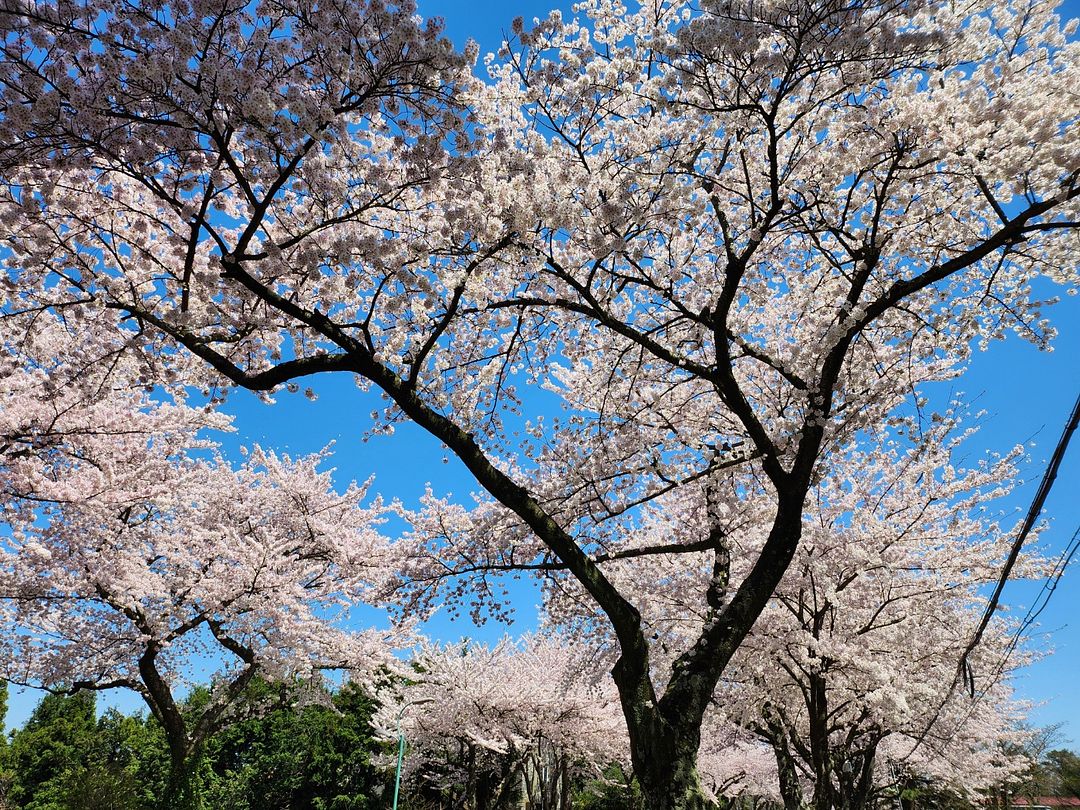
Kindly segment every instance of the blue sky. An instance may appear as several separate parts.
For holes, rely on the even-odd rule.
[[[992,346],[987,352],[976,357],[969,372],[955,384],[962,391],[989,417],[973,444],[995,450],[1005,450],[1019,442],[1029,444],[1030,461],[1023,486],[1017,489],[1009,504],[1022,515],[1027,510],[1080,388],[1080,298],[1068,297],[1049,312],[1059,332],[1052,352],[1043,352],[1015,337]],[[1064,722],[1063,732],[1075,748],[1080,748],[1080,696],[1074,682],[1080,670],[1080,564],[1069,570],[1039,620],[1039,634],[1035,648],[1049,655],[1025,670],[1016,683],[1020,696],[1037,704],[1030,716],[1036,725]],[[1080,438],[1074,440],[1043,512],[1048,524],[1038,544],[1051,557],[1066,547],[1080,521]],[[1005,600],[1012,614],[1022,617],[1039,590],[1035,584],[1014,583],[1005,590]]]
[[[1005,451],[1018,443],[1035,443],[1030,449],[1031,462],[1025,485],[1018,488],[1007,507],[1025,514],[1080,388],[1080,296],[1066,297],[1048,312],[1059,333],[1051,352],[1045,352],[1016,337],[992,345],[987,352],[977,355],[968,373],[953,386],[987,413],[987,418],[971,449],[973,454],[983,450]],[[1080,674],[1080,559],[1064,579],[1040,618],[1037,648],[1046,653],[1041,661],[1026,669],[1016,683],[1019,695],[1035,704],[1030,719],[1037,725],[1064,723],[1063,733],[1074,749],[1080,750],[1080,692],[1076,681]],[[497,50],[514,17],[544,17],[553,8],[560,8],[568,19],[572,16],[571,3],[540,0],[418,0],[423,15],[444,17],[447,34],[461,47],[469,37],[479,42],[481,54]],[[1080,435],[1074,441],[1043,513],[1049,524],[1041,539],[1041,547],[1051,557],[1065,547],[1080,524]],[[1038,591],[1037,584],[1015,583],[1003,595],[1011,613],[1022,616]],[[1080,0],[1065,0],[1059,9],[1062,17],[1080,17]],[[456,467],[432,470],[432,481],[443,479],[453,482]],[[469,489],[470,483],[460,480],[450,488]],[[380,473],[380,490],[389,480]],[[419,443],[415,459],[423,458]]]
[[[361,393],[343,375],[314,381],[320,399],[313,403],[300,396],[280,395],[275,406],[265,406],[243,392],[232,398],[227,408],[236,414],[238,433],[229,445],[254,442],[297,453],[315,451],[331,441],[336,443],[334,460],[340,485],[376,474],[375,491],[414,502],[429,482],[437,493],[464,496],[476,486],[461,464],[446,457],[438,443],[413,425],[399,426],[395,436],[363,443],[359,437],[377,400]],[[1080,386],[1080,297],[1066,298],[1048,313],[1060,331],[1052,352],[1043,352],[1014,337],[977,356],[969,373],[954,385],[989,414],[971,452],[1005,450],[1020,442],[1032,441],[1030,474],[1009,505],[1018,512],[1025,511]],[[1042,648],[1055,651],[1026,671],[1017,683],[1022,696],[1038,704],[1031,715],[1036,724],[1065,722],[1065,735],[1080,748],[1080,692],[1074,684],[1080,669],[1080,634],[1074,617],[1080,617],[1080,564],[1067,577],[1041,618]],[[513,17],[544,16],[552,6],[547,2],[500,2],[496,0],[421,0],[420,13],[445,18],[448,35],[461,47],[469,37],[479,41],[481,54],[496,50]],[[1041,540],[1048,554],[1064,547],[1080,523],[1080,438],[1069,455],[1046,508],[1050,526]],[[438,617],[428,629],[447,641],[464,635],[491,639],[506,631],[501,625],[481,629]],[[537,598],[535,590],[523,586],[519,592],[517,633],[530,628]],[[1013,612],[1022,615],[1037,588],[1019,583],[1005,591]],[[13,696],[8,726],[21,724],[36,698]],[[1080,16],[1080,0],[1068,0],[1065,16]],[[127,710],[140,707],[135,700],[111,700]]]

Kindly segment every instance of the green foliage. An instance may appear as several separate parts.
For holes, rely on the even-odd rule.
[[[95,695],[84,692],[70,696],[50,694],[43,698],[24,727],[13,736],[8,754],[8,761],[14,775],[7,799],[9,804],[22,810],[67,810],[69,789],[84,769],[88,753],[94,745],[96,736]]]
[[[124,715],[114,709],[104,712],[98,722],[95,744],[90,754],[83,789],[89,797],[92,788],[113,786],[112,804],[97,805],[90,803],[88,798],[73,799],[71,810],[91,810],[96,807],[115,807],[119,810],[152,810],[163,793],[168,771],[168,757],[163,731],[156,721],[139,716]]]
[[[93,693],[81,693],[74,696],[50,695],[43,699],[26,725],[14,734],[10,746],[0,754],[0,769],[6,790],[2,807],[18,810],[157,810],[156,804],[162,791],[167,765],[163,735],[155,722],[109,710],[95,720],[95,699]]]
[[[618,764],[607,767],[600,778],[587,781],[573,796],[572,805],[575,810],[643,810],[644,801],[638,785],[632,774],[628,774]]]
[[[212,738],[188,777],[203,806],[221,810],[370,810],[381,807],[389,776],[372,765],[372,758],[384,746],[373,739],[369,723],[376,704],[359,689],[349,686],[336,693],[301,691],[260,682],[252,685],[235,722]],[[0,778],[7,767],[9,789],[0,795],[0,808],[15,810],[168,810],[169,753],[164,734],[156,719],[109,710],[96,720],[94,694],[85,692],[72,697],[49,695],[44,698],[25,727],[17,732],[7,750],[0,748]],[[208,697],[206,689],[195,689],[186,702],[185,710],[197,717]]]
[[[1041,770],[1046,791],[1043,795],[1049,795],[1080,798],[1080,757],[1075,752],[1064,749],[1055,749],[1045,753],[1037,769]]]
[[[381,746],[373,740],[369,723],[376,704],[360,690],[349,685],[332,696],[325,692],[299,696],[304,705],[292,707],[298,693],[289,689],[273,695],[280,688],[258,683],[249,702],[262,702],[277,698],[279,705],[264,714],[257,714],[230,727],[213,738],[207,754],[214,775],[207,791],[207,804],[217,810],[245,810],[249,808],[288,808],[292,810],[364,810],[382,806],[373,796],[385,790],[386,774],[375,769],[370,759]]]
[[[941,785],[919,779],[909,781],[900,793],[900,803],[903,810],[973,810],[973,805],[969,800],[959,793],[945,785]]]

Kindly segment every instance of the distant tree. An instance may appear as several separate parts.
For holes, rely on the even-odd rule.
[[[322,687],[255,682],[245,696],[251,716],[218,733],[208,744],[207,759],[211,772],[206,802],[217,810],[246,810],[250,808],[288,808],[292,810],[363,810],[382,806],[376,798],[386,790],[387,774],[372,761],[385,746],[374,739],[370,723],[376,705],[360,686],[348,685],[332,694]]]
[[[1048,787],[1046,795],[1066,796],[1080,798],[1080,757],[1074,751],[1063,749],[1055,749],[1046,753],[1039,765],[1048,777],[1047,783]]]
[[[147,739],[147,723],[140,717],[127,717],[111,708],[96,721],[94,692],[82,692],[75,695],[48,694],[39,703],[26,725],[15,733],[6,757],[8,791],[6,804],[0,801],[0,808],[26,810],[156,810],[156,797],[162,794],[168,749],[160,732],[150,735],[149,744],[140,745],[140,739]],[[137,766],[139,758],[148,755],[160,760],[159,779],[144,786],[145,773]]]
[[[20,810],[68,810],[68,799],[73,785],[83,772],[95,740],[96,726],[95,711],[96,701],[94,693],[85,691],[70,695],[49,694],[45,696],[35,709],[26,724],[13,735],[10,750],[10,761],[14,777],[8,800],[11,806]]]
[[[533,807],[558,810],[568,809],[572,783],[584,774],[595,773],[599,765],[626,759],[625,726],[610,682],[563,639],[532,634],[516,643],[506,638],[494,646],[457,644],[426,649],[415,659],[418,672],[414,681],[402,688],[399,701],[387,701],[377,714],[378,727],[386,739],[396,739],[398,713],[410,703],[424,702],[401,715],[408,740],[413,749],[406,772],[413,783],[437,788],[453,805],[500,808],[521,793]]]
[[[138,368],[119,360],[97,373],[85,370],[86,350],[63,319],[39,312],[31,321],[0,320],[0,397],[0,516],[12,529],[0,542],[0,673],[11,681],[55,691],[120,688],[139,694],[164,732],[170,755],[169,808],[199,805],[191,783],[207,740],[231,720],[230,707],[255,675],[284,678],[322,668],[372,666],[386,659],[385,632],[349,632],[333,623],[378,578],[381,537],[376,530],[382,505],[362,506],[365,489],[355,484],[335,493],[320,454],[294,460],[253,448],[240,466],[226,462],[203,431],[226,428],[228,420],[205,409],[151,398],[138,383]],[[193,660],[221,661],[203,703],[181,699],[184,676]],[[111,338],[123,343],[123,334],[103,323]]]
[[[1006,756],[1021,756],[1029,763],[1028,767],[1021,773],[995,786],[992,795],[995,801],[1005,802],[1009,796],[1021,796],[1029,799],[1040,796],[1053,795],[1056,789],[1055,778],[1049,769],[1046,757],[1052,751],[1061,747],[1065,740],[1062,722],[1039,727],[1022,725],[1016,740],[1010,743],[1004,743],[1000,746]]]
[[[376,704],[359,685],[347,685],[333,693],[324,687],[287,685],[257,679],[234,705],[234,723],[211,736],[188,778],[205,806],[219,810],[371,810],[381,808],[389,777],[385,768],[375,760],[388,747],[374,738],[371,723]],[[8,804],[0,803],[0,810],[176,810],[175,797],[169,793],[170,750],[165,731],[154,715],[127,715],[110,708],[94,721],[94,692],[81,692],[74,696],[47,693],[24,728],[17,732],[11,750],[13,790]],[[214,699],[210,689],[196,686],[179,706],[188,718],[199,718]]]

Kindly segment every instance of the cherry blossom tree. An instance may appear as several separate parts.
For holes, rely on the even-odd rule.
[[[385,542],[376,530],[383,510],[378,500],[364,507],[365,487],[353,486],[340,494],[331,489],[324,453],[295,460],[256,448],[234,469],[202,432],[228,428],[228,421],[212,411],[156,401],[140,387],[124,386],[123,362],[108,369],[76,361],[84,347],[60,320],[39,312],[21,335],[4,335],[0,389],[0,510],[9,530],[0,543],[0,676],[13,683],[64,692],[123,688],[140,695],[164,730],[170,754],[170,807],[198,806],[198,789],[191,781],[204,742],[230,721],[230,710],[255,675],[284,679],[309,677],[326,668],[352,668],[358,675],[393,662],[384,632],[346,632],[333,622],[380,582]],[[193,712],[184,707],[178,689],[219,663],[209,701]]]
[[[1077,97],[1066,93],[1080,52],[1049,2],[1008,0],[839,3],[832,0],[648,0],[635,12],[609,0],[586,0],[570,22],[556,14],[516,32],[481,83],[409,2],[315,3],[305,0],[229,3],[11,2],[4,5],[0,141],[9,308],[116,309],[144,339],[141,351],[190,384],[272,391],[317,373],[344,372],[389,398],[374,427],[412,419],[462,460],[490,499],[450,537],[418,529],[414,571],[445,540],[450,573],[417,580],[420,597],[458,575],[481,585],[504,570],[566,570],[598,607],[620,650],[613,671],[629,733],[631,760],[650,808],[699,808],[705,801],[696,767],[702,724],[718,683],[800,549],[811,490],[864,432],[922,406],[922,384],[954,375],[974,344],[1015,329],[1042,343],[1052,334],[1030,285],[1037,276],[1075,285],[1078,180]],[[679,653],[647,623],[646,585],[688,553],[709,558],[690,604],[700,617],[699,633]],[[628,547],[644,506],[664,496],[694,530],[691,538]],[[767,528],[746,558],[728,536],[722,514]],[[638,577],[621,583],[607,573],[614,554],[652,560]],[[544,388],[566,407],[558,420],[549,415],[529,388]],[[692,484],[716,482],[705,510]]]
[[[985,604],[967,593],[967,609],[960,609],[956,583],[920,582],[925,593],[904,592],[904,571],[882,567],[866,579],[874,579],[868,611],[853,610],[847,600],[859,597],[850,570],[831,582],[820,566],[814,566],[811,578],[825,593],[815,590],[799,612],[799,622],[761,620],[771,639],[761,639],[755,629],[741,652],[754,659],[763,652],[758,643],[770,651],[756,662],[754,686],[720,690],[731,707],[745,700],[752,709],[744,722],[774,748],[785,807],[840,807],[862,808],[872,806],[902,778],[920,778],[970,796],[1027,767],[1022,757],[1003,754],[1004,744],[1016,740],[1023,714],[1004,678],[1025,658],[1017,653],[1006,663],[1012,636],[1002,627],[983,642],[973,662],[976,694],[955,688],[959,652]],[[738,682],[743,670],[735,663],[727,675]],[[836,603],[829,598],[834,591],[842,596]],[[882,578],[893,580],[883,591]],[[781,597],[786,608],[796,604]],[[968,554],[956,548],[961,560]]]
[[[740,807],[777,806],[781,801],[777,765],[772,749],[742,728],[730,722],[723,712],[714,711],[706,714],[702,731],[702,745],[699,750],[697,766],[706,798],[720,807],[729,806],[741,799]]]
[[[961,655],[986,606],[985,589],[996,582],[1016,528],[1001,524],[992,504],[1010,489],[1020,447],[1005,457],[984,459],[965,469],[963,444],[971,432],[957,432],[954,416],[946,415],[923,429],[918,447],[903,454],[880,449],[844,464],[845,480],[823,480],[813,491],[814,508],[800,548],[781,585],[725,676],[752,708],[743,721],[774,747],[780,773],[803,778],[781,780],[786,807],[803,806],[799,781],[810,783],[813,807],[867,807],[900,776],[926,778],[966,795],[985,788],[1026,766],[1022,757],[1003,756],[1004,745],[1016,739],[1023,709],[1012,697],[1008,677],[1030,657],[1015,646],[1015,628],[998,618],[968,663],[971,691],[957,688]],[[1026,557],[1016,576],[1038,576],[1045,573],[1037,555]]]
[[[723,792],[728,779],[738,789],[768,784],[789,809],[870,807],[901,778],[927,778],[970,796],[1027,766],[1022,757],[1003,755],[1007,743],[1016,741],[1023,708],[1011,698],[1007,676],[1028,658],[1006,622],[994,621],[971,662],[972,694],[956,688],[961,654],[986,605],[985,587],[996,582],[1015,529],[1004,525],[993,504],[1008,492],[1022,448],[962,465],[973,430],[961,430],[955,411],[928,419],[912,448],[885,429],[854,446],[811,490],[800,547],[777,590],[721,679],[706,719],[711,752],[699,754],[699,771]],[[700,549],[698,561],[687,554],[652,579],[633,549],[655,547],[661,537],[690,548],[697,521],[687,518],[688,509],[708,514],[741,553],[730,574],[739,578],[768,534],[769,508],[722,513],[712,502],[716,482],[697,482],[696,504],[686,502],[694,487],[656,499],[604,571],[622,588],[635,581],[648,609],[641,618],[654,632],[661,668],[699,637],[703,617],[692,596],[709,585],[708,552]],[[570,631],[596,625],[596,610],[568,580],[547,601],[548,617]],[[745,732],[769,744],[773,767],[736,768],[733,761],[762,754]],[[1039,557],[1029,556],[1017,567],[1017,576],[1041,575]],[[597,655],[617,655],[612,638],[599,635]]]
[[[618,702],[608,679],[562,639],[528,635],[516,642],[506,638],[493,647],[466,643],[427,647],[412,661],[416,672],[405,686],[385,702],[375,719],[385,737],[396,740],[399,711],[411,752],[406,773],[415,783],[448,790],[469,806],[498,806],[519,792],[527,797],[531,806],[553,810],[568,809],[572,780],[583,773],[626,760],[626,732]]]
[[[384,739],[397,739],[399,713],[410,748],[404,773],[421,796],[427,787],[467,806],[500,806],[503,800],[520,793],[536,808],[568,809],[572,781],[589,774],[599,779],[611,765],[629,766],[625,724],[610,679],[605,677],[606,661],[602,651],[589,651],[559,635],[532,634],[515,640],[506,637],[493,647],[467,642],[426,646],[412,661],[414,672],[405,682],[392,685],[385,691],[375,721]],[[742,797],[779,801],[777,766],[772,748],[719,710],[707,714],[698,766],[709,802]]]

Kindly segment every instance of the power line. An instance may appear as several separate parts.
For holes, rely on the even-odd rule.
[[[976,632],[960,657],[954,682],[962,677],[971,695],[974,696],[974,677],[968,659],[981,640],[985,630],[999,606],[1000,598],[1026,540],[1041,512],[1052,488],[1072,435],[1080,423],[1080,395],[1079,393],[1070,417],[1061,435],[1021,528],[1011,547],[1009,555],[1002,570],[994,591],[987,605]],[[1068,557],[1063,558],[1062,571],[1075,550],[1075,534]],[[1046,597],[1047,602],[1057,584],[1056,579]],[[1056,577],[1060,580],[1060,571]]]
[[[968,658],[980,642],[984,633],[999,605],[1001,595],[1027,538],[1039,515],[1052,488],[1072,435],[1080,424],[1080,393],[1041,481],[1023,524],[1011,546],[1010,553],[975,633],[961,656],[951,685],[945,693],[939,706],[922,730],[911,752],[922,745],[961,677],[973,700],[975,699],[975,680]],[[1080,549],[1080,528],[1078,528],[1059,558],[1000,661],[995,676],[1002,672],[1012,652],[1018,644],[1024,630],[1031,625],[1047,605],[1067,566]]]
[[[1032,626],[1047,606],[1069,564],[1080,549],[1080,526],[1078,526],[1064,551],[1059,555],[1030,608],[1014,634],[1002,657],[998,672],[1002,672],[1007,661],[1024,636],[1028,628]]]

